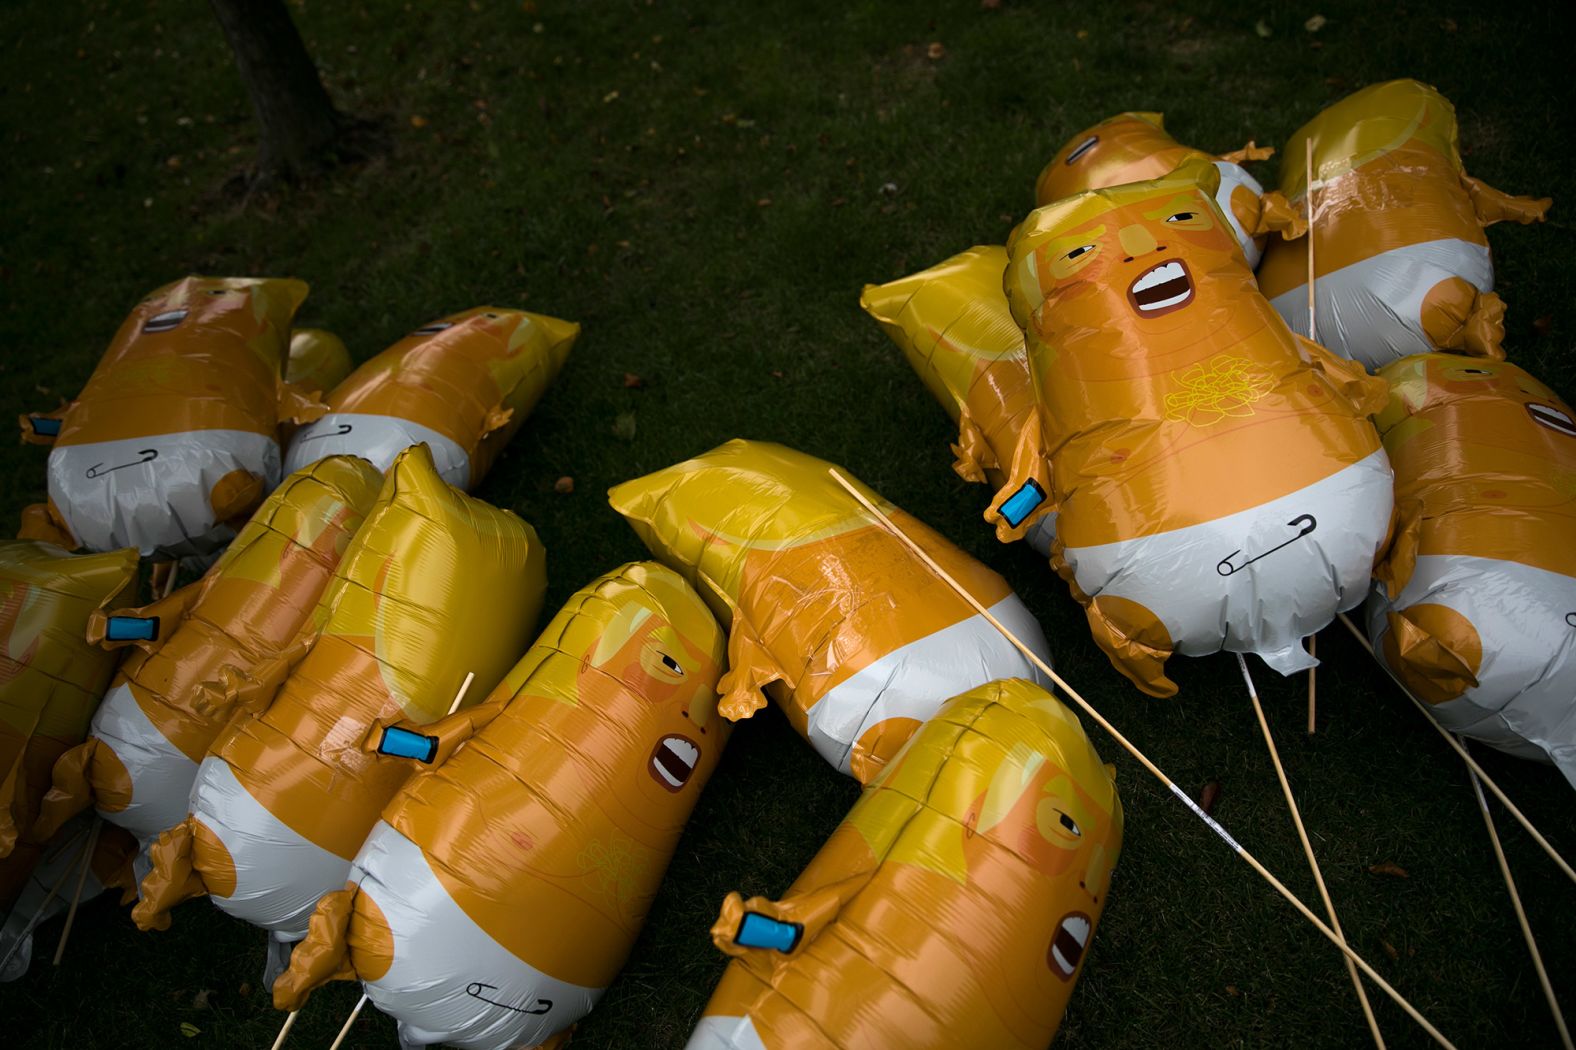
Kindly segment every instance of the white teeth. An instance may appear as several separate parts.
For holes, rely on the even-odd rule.
[[[184,308],[179,308],[162,312],[151,317],[146,321],[144,327],[144,331],[162,331],[175,327],[188,316],[188,310]]]
[[[1538,414],[1552,417],[1569,426],[1576,425],[1576,421],[1573,421],[1569,415],[1552,406],[1540,404],[1534,404],[1529,406]]]
[[[1184,269],[1179,262],[1172,261],[1153,268],[1141,277],[1131,288],[1134,293],[1142,292],[1152,287],[1175,280],[1183,279],[1185,275]],[[1179,299],[1173,299],[1166,302],[1175,302]],[[1155,306],[1149,306],[1145,309],[1151,309]]]
[[[1051,950],[1051,954],[1056,964],[1063,974],[1069,976],[1073,973],[1075,968],[1073,964],[1067,960],[1058,947],[1053,946]]]
[[[666,737],[663,742],[665,748],[691,769],[695,768],[699,755],[698,748],[682,738],[676,737]]]
[[[674,788],[682,787],[684,782],[674,776],[658,763],[654,763],[653,767],[662,779],[669,785]]]
[[[1091,925],[1088,919],[1075,915],[1063,920],[1061,924],[1062,929],[1071,935],[1082,948],[1087,946]]]

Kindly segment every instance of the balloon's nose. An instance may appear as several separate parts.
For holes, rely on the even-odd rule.
[[[1130,257],[1136,257],[1154,251],[1158,244],[1147,227],[1141,224],[1132,224],[1122,228],[1119,234],[1120,243],[1126,255]]]

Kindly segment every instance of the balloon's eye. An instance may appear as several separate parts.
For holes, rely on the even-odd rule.
[[[1078,145],[1068,157],[1065,163],[1071,165],[1095,146],[1098,142],[1098,135],[1089,137]]]
[[[1061,813],[1059,816],[1060,823],[1069,833],[1076,837],[1081,837],[1081,830],[1075,821],[1067,813]]]
[[[675,659],[664,653],[660,655],[661,663],[673,673],[682,677],[685,673],[683,669]]]
[[[1085,245],[1076,248],[1067,253],[1064,258],[1068,260],[1073,260],[1093,250],[1095,245]]]
[[[1192,212],[1179,212],[1167,217],[1166,222],[1171,223],[1177,223],[1191,221],[1196,217],[1196,213]]]

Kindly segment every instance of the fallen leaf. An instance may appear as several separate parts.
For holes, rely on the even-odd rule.
[[[943,44],[939,42],[931,42],[927,48],[927,57],[932,60],[939,60],[945,57],[946,50]]]
[[[412,115],[409,121],[412,127],[421,128],[428,126],[428,121],[424,116],[418,115]]]
[[[1232,997],[1240,997],[1242,992],[1234,985],[1228,985],[1225,988],[1228,995]]]
[[[604,104],[613,102],[620,97],[619,91],[613,90],[604,95],[602,100]]]
[[[1387,940],[1381,939],[1381,945],[1383,949],[1392,961],[1398,961],[1400,956],[1398,950]]]
[[[768,197],[764,197],[757,200],[756,205],[761,208],[770,207],[772,204],[772,199]]]
[[[1458,28],[1457,23],[1451,18],[1446,17],[1442,22],[1441,27],[1446,31],[1452,33],[1456,32]]]
[[[771,373],[772,376],[779,379],[785,378],[785,373],[780,370],[772,370]]]
[[[570,476],[565,475],[556,480],[553,487],[555,492],[561,494],[571,494],[574,490],[574,479]]]
[[[188,1038],[192,1038],[201,1034],[201,1030],[195,1025],[188,1022],[180,1022],[179,1029],[182,1035]]]
[[[1001,9],[1001,0],[981,0],[980,6],[982,10],[992,11]]]
[[[643,389],[646,385],[646,381],[640,376],[634,373],[626,372],[623,379],[623,385],[625,389]]]
[[[1540,336],[1545,336],[1549,334],[1552,326],[1552,315],[1545,314],[1533,320],[1531,325],[1535,333]]]
[[[1262,17],[1256,23],[1254,28],[1257,35],[1263,39],[1269,39],[1273,34],[1273,30]]]
[[[192,1007],[195,1009],[207,1009],[210,1005],[209,1001],[213,991],[209,989],[200,989],[193,998]]]
[[[617,414],[612,430],[615,435],[627,441],[632,441],[636,434],[636,415],[631,412]]]
[[[1327,24],[1327,19],[1320,14],[1316,14],[1305,21],[1304,26],[1305,30],[1311,33],[1316,33]]]
[[[1385,875],[1403,878],[1409,878],[1408,872],[1403,868],[1393,862],[1387,861],[1369,866],[1370,874]]]
[[[1077,40],[1086,40],[1089,36],[1089,31],[1082,29],[1076,31],[1075,36]]]
[[[252,993],[252,985],[248,982],[242,982],[238,989],[239,996],[243,998],[249,998]]]
[[[1199,805],[1206,815],[1211,815],[1221,793],[1220,784],[1216,781],[1209,781],[1205,785],[1201,793]]]
[[[881,195],[889,196],[897,194],[900,189],[895,182],[885,182],[880,188]]]

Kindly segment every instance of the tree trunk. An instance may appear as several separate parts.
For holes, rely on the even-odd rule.
[[[211,0],[211,5],[233,51],[259,124],[260,140],[255,177],[257,182],[291,176],[329,161],[329,153],[344,124],[327,93],[316,68],[282,0]]]

